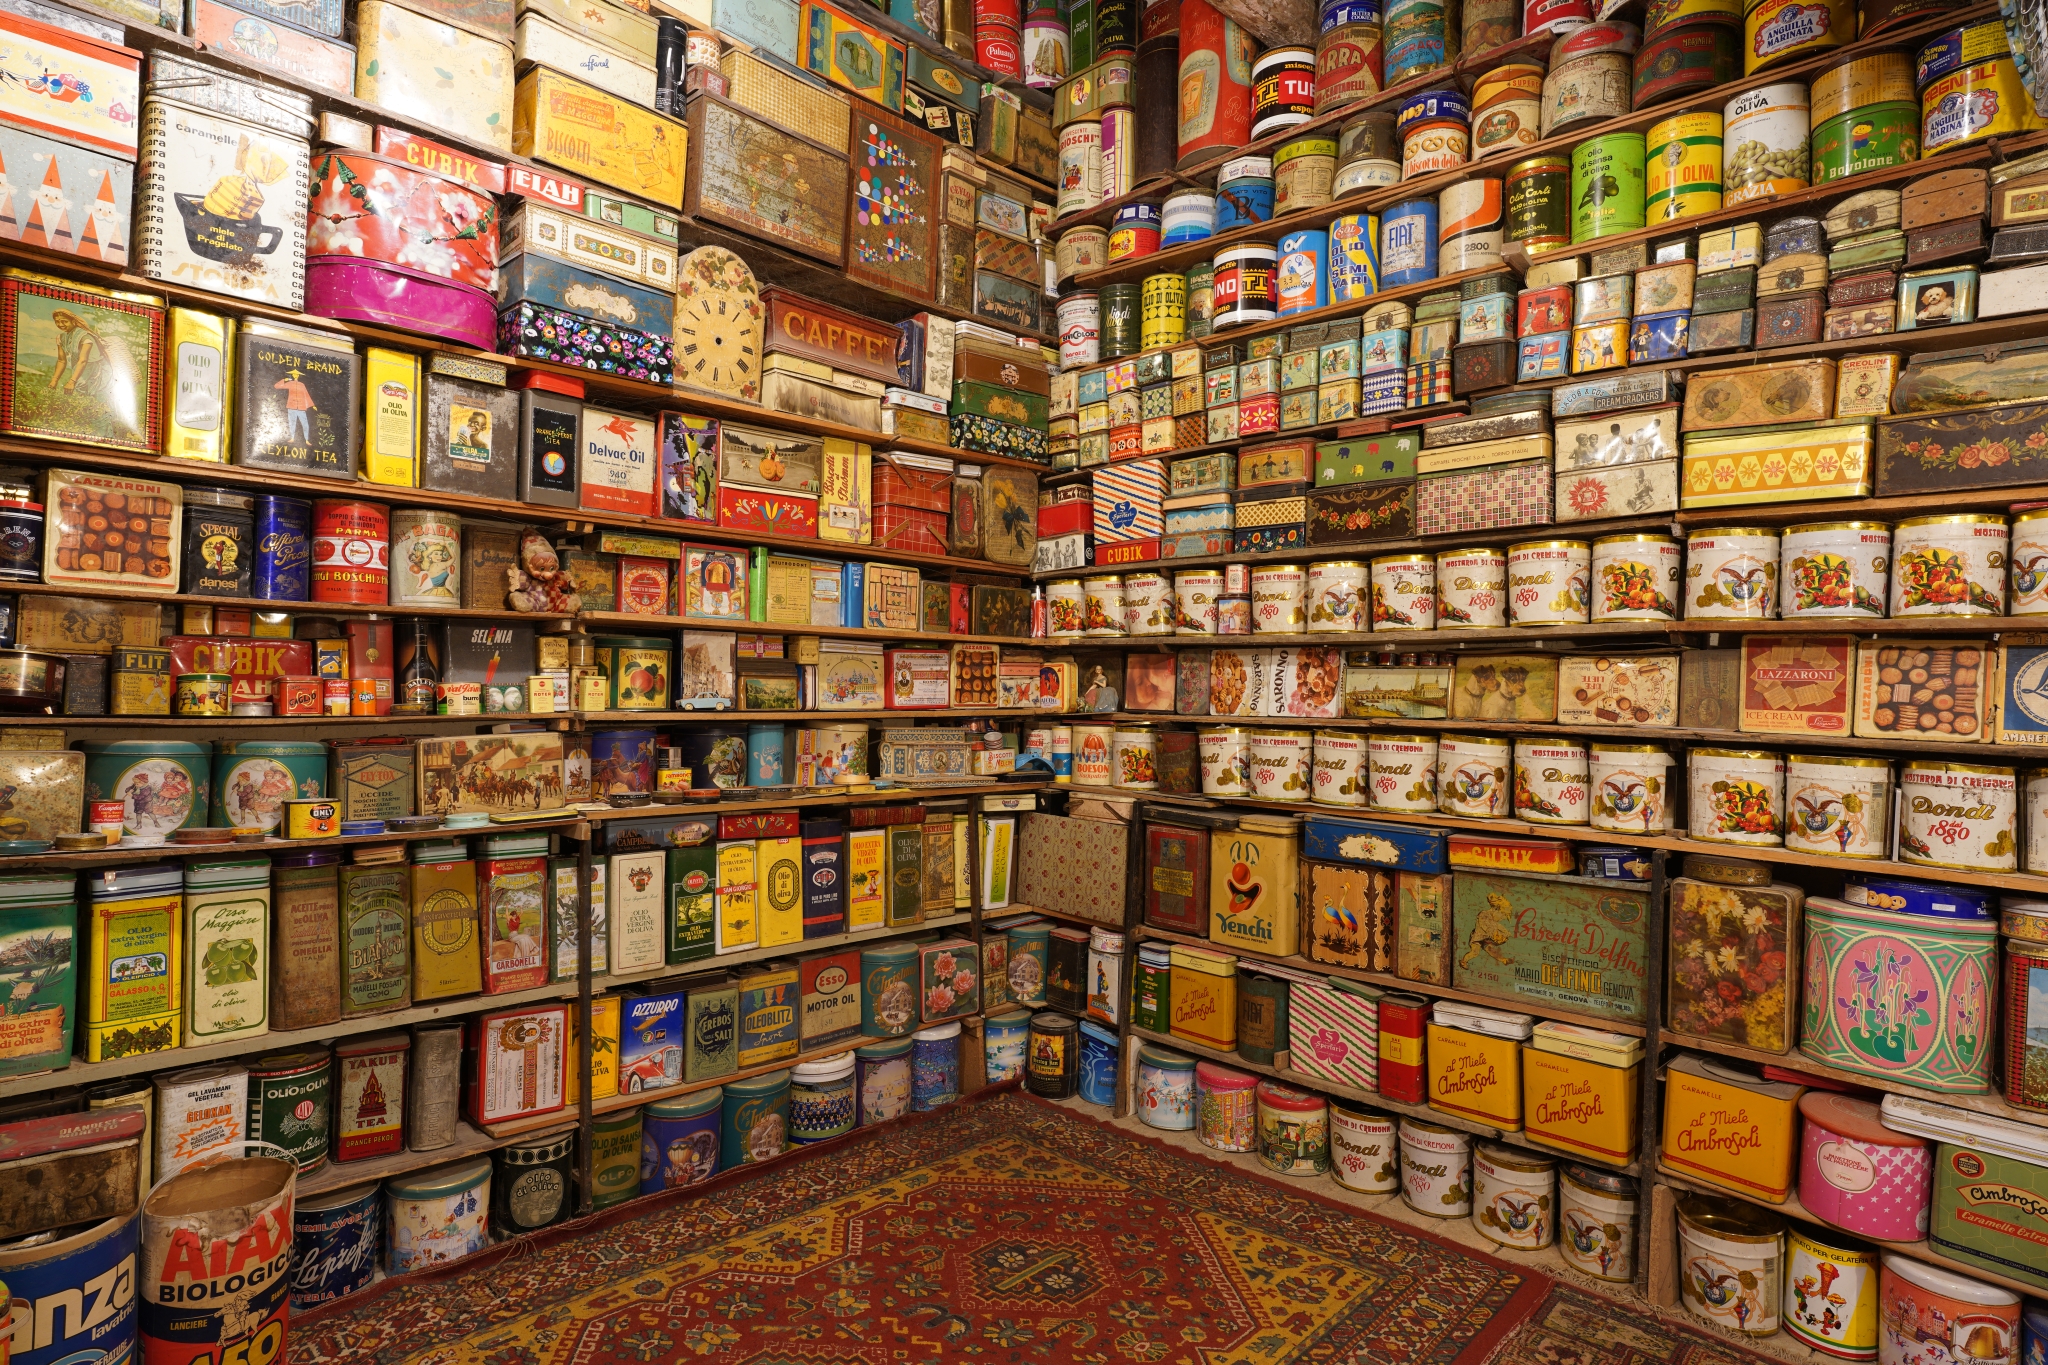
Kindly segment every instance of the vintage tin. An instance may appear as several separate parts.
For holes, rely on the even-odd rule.
[[[1660,834],[1670,830],[1670,771],[1673,761],[1668,752],[1659,746],[1593,742],[1588,748],[1588,779],[1590,787],[1589,822],[1593,828],[1619,833]]]
[[[1438,205],[1433,199],[1414,199],[1390,206],[1381,212],[1381,288],[1388,289],[1422,282],[1436,277],[1438,258]]]
[[[1273,164],[1270,156],[1244,156],[1224,161],[1218,171],[1216,201],[1216,232],[1221,232],[1270,219],[1273,213]]]
[[[1436,598],[1435,619],[1438,629],[1484,629],[1505,627],[1510,570],[1507,556],[1500,548],[1485,548],[1440,552],[1435,559]]]
[[[1402,1200],[1414,1211],[1435,1218],[1463,1218],[1472,1213],[1471,1154],[1473,1139],[1469,1134],[1417,1119],[1404,1118],[1399,1121],[1401,1188]]]
[[[1373,810],[1420,814],[1434,813],[1438,806],[1439,740],[1434,734],[1397,734],[1374,731],[1367,738],[1367,782]]]
[[[1760,1338],[1778,1333],[1783,1286],[1784,1219],[1752,1206],[1692,1194],[1677,1201],[1681,1299],[1688,1310],[1705,1321],[1734,1334]]]
[[[1506,240],[1522,243],[1533,256],[1571,243],[1571,163],[1565,156],[1543,155],[1520,161],[1510,167],[1506,181]]]
[[[1274,274],[1277,255],[1274,246],[1242,245],[1219,251],[1215,257],[1214,306],[1213,325],[1218,329],[1241,324],[1272,320],[1277,315],[1274,297]]]
[[[1688,833],[1690,838],[1719,843],[1780,846],[1785,816],[1785,771],[1783,755],[1774,752],[1695,748],[1688,753]]]
[[[1588,754],[1583,743],[1566,740],[1517,739],[1513,747],[1513,816],[1534,823],[1577,825],[1589,823],[1589,783]]]
[[[1646,134],[1646,221],[1665,222],[1718,211],[1722,204],[1722,116],[1711,111],[1677,115],[1650,126]],[[1682,30],[1671,37],[1680,38],[1694,30]]]
[[[1307,625],[1308,570],[1300,565],[1263,565],[1255,567],[1251,575],[1252,624],[1254,634],[1272,633],[1292,634],[1305,632]]]
[[[1895,617],[2004,614],[2009,534],[2002,514],[1961,513],[1908,518],[1898,523],[1893,533],[1890,614]]]
[[[1202,792],[1206,795],[1248,795],[1250,788],[1250,731],[1235,726],[1201,730],[1199,734],[1199,764]]]
[[[1438,741],[1438,809],[1446,814],[1480,818],[1500,818],[1509,814],[1513,790],[1510,782],[1511,748],[1509,740],[1495,736],[1444,734]]]
[[[1685,619],[1769,620],[1775,615],[1780,547],[1778,534],[1763,528],[1727,527],[1698,530],[1689,534],[1686,550]]]
[[[1807,186],[1810,161],[1808,145],[1809,107],[1807,88],[1803,82],[1782,82],[1749,89],[1729,101],[1724,110],[1724,145],[1729,149],[1723,171],[1724,202],[1730,206],[1763,197],[1792,193]]]
[[[1669,536],[1648,533],[1632,533],[1595,539],[1591,548],[1591,619],[1594,623],[1625,620],[1666,621],[1677,619],[1679,612],[1681,547]]]
[[[1566,1264],[1597,1280],[1622,1283],[1633,1282],[1636,1252],[1638,1197],[1636,1183],[1630,1178],[1592,1167],[1567,1163],[1559,1170],[1557,1192],[1558,1248]]]
[[[1929,1221],[1933,1159],[1931,1143],[1883,1124],[1877,1103],[1839,1093],[1811,1090],[1798,1102],[1803,1125],[1799,1171],[1800,1199],[1807,1211],[1831,1225],[1860,1236],[1887,1241],[1918,1241],[1926,1237]]]
[[[1369,591],[1363,606],[1372,632],[1427,631],[1436,627],[1436,561],[1426,554],[1410,553],[1377,557],[1370,562]]]
[[[389,595],[390,557],[390,508],[382,504],[344,499],[318,499],[313,503],[313,542],[310,581],[312,601],[369,605],[385,605]]]
[[[1575,125],[1606,120],[1625,115],[1629,110],[1631,82],[1631,60],[1628,53],[1613,50],[1591,52],[1558,61],[1544,78],[1540,128],[1545,140]]]
[[[1749,76],[1778,65],[1843,46],[1855,40],[1858,17],[1855,5],[1847,0],[1829,0],[1824,6],[1802,6],[1789,0],[1746,0],[1743,24],[1744,47],[1742,75]]]
[[[1328,1103],[1320,1094],[1294,1089],[1270,1080],[1260,1082],[1256,1089],[1257,1154],[1261,1164],[1276,1173],[1293,1176],[1325,1175],[1330,1168]]]
[[[489,1243],[487,1224],[493,1163],[488,1155],[423,1173],[393,1178],[385,1187],[388,1242],[385,1261],[391,1273],[400,1274],[458,1260],[480,1250]]]
[[[1886,759],[1792,753],[1786,756],[1786,813],[1783,842],[1788,849],[1826,856],[1858,858],[1885,857],[1890,805],[1890,763]]]
[[[2018,868],[2016,819],[2017,785],[2014,769],[1914,759],[1903,766],[1900,775],[1900,822],[1898,857],[1905,862],[1978,871],[2012,871]]]
[[[1365,736],[1349,731],[1317,731],[1314,736],[1312,770],[1312,799],[1319,804],[1360,807],[1367,803],[1367,749]]]
[[[639,1150],[638,1193],[645,1194],[699,1184],[720,1169],[720,1127],[724,1096],[722,1087],[715,1086],[689,1094],[648,1104],[643,1110]]]
[[[1050,1099],[1063,1099],[1073,1096],[1077,1089],[1080,1046],[1078,1022],[1070,1016],[1050,1011],[1040,1011],[1031,1018],[1025,1079],[1026,1087],[1031,1094]]]
[[[330,1149],[330,1106],[332,1102],[333,1056],[324,1046],[263,1055],[250,1063],[247,1103],[247,1135],[250,1140],[273,1143],[298,1163],[301,1173],[310,1173],[326,1163]]]
[[[1919,107],[1910,101],[1878,104],[1860,108],[1814,126],[1810,135],[1811,183],[1819,186],[1872,171],[1910,163],[1918,158],[1920,145]]]
[[[1331,1173],[1341,1186],[1364,1193],[1391,1194],[1400,1189],[1400,1171],[1395,1120],[1347,1099],[1333,1097],[1330,1109]]]
[[[1281,730],[1257,729],[1250,732],[1248,746],[1248,775],[1251,795],[1266,800],[1297,802],[1311,800],[1313,741],[1313,732],[1305,730]]]
[[[1556,540],[1523,542],[1508,547],[1509,617],[1514,626],[1586,624],[1590,614],[1591,549],[1586,541]]]
[[[1873,618],[1885,616],[1892,541],[1889,523],[1852,521],[1802,524],[1786,527],[1781,540],[1780,609],[1785,618]]]
[[[1481,1235],[1500,1245],[1517,1250],[1538,1250],[1551,1245],[1557,1234],[1556,1210],[1557,1160],[1495,1143],[1478,1143],[1473,1154],[1473,1223]]]
[[[1932,1091],[1981,1094],[1989,1084],[1992,1051],[1983,1045],[1980,1021],[1994,983],[1997,927],[1988,921],[1937,918],[1813,897],[1806,904],[1804,956],[1808,981],[1846,1003],[1839,1009],[1826,1009],[1809,998],[1799,1046],[1803,1054],[1833,1066],[1910,1084]],[[1902,1026],[1894,1021],[1897,1000],[1918,998],[1932,1032],[1923,1036],[1914,1028],[1912,1047],[1898,1047]],[[1873,950],[1897,956],[1894,973],[1874,985],[1856,976],[1856,962],[1869,960]]]
[[[2018,1295],[1949,1270],[1882,1252],[1875,1293],[1878,1304],[1876,1334],[1879,1360],[1908,1362],[1930,1341],[1939,1349],[1951,1351],[1953,1359],[2014,1360],[2021,1341],[2021,1301]],[[1973,1164],[1981,1172],[1986,1162],[1963,1149],[1943,1144],[1942,1157],[1954,1160],[1960,1172]],[[2013,1191],[2013,1181],[1997,1184],[1987,1177],[1976,1187],[1985,1193]],[[1993,1157],[1999,1166],[2011,1169],[2016,1163]]]
[[[383,1190],[374,1183],[295,1197],[292,1217],[293,1257],[290,1297],[292,1309],[302,1310],[339,1299],[367,1287],[376,1277],[383,1241]]]
[[[1256,1151],[1257,1134],[1255,1090],[1260,1083],[1258,1078],[1208,1061],[1199,1061],[1194,1066],[1198,1137],[1204,1145],[1216,1150],[1235,1152]]]
[[[1994,55],[1929,78],[1928,48],[1921,50],[1921,153],[1928,157],[1974,141],[2034,131],[2045,125],[2035,112],[2011,55]]]
[[[719,1169],[727,1170],[772,1159],[786,1150],[790,1099],[790,1071],[782,1070],[755,1077],[729,1081],[722,1086],[723,1094]]]
[[[2002,1091],[2010,1105],[2032,1110],[2048,1110],[2048,1084],[2042,1081],[2037,1063],[2030,1072],[2028,1063],[2036,1060],[2036,1044],[2030,1041],[2047,1022],[2039,988],[2048,984],[2048,946],[2040,940],[2010,935],[2014,926],[2041,932],[2044,922],[2039,915],[2016,911],[2008,906],[2002,915],[2008,936],[2005,942],[2003,964]]]
[[[1634,231],[1645,225],[1645,142],[1641,133],[1615,133],[1591,138],[1575,147],[1572,154],[1572,217],[1571,240],[1577,243]]]
[[[1127,632],[1127,616],[1123,578],[1117,575],[1102,575],[1083,579],[1084,599],[1083,613],[1084,633],[1089,636],[1104,637],[1124,636]]]

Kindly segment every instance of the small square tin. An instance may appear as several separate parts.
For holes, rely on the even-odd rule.
[[[1206,415],[1206,444],[1220,444],[1236,440],[1239,434],[1239,411],[1237,403],[1233,402],[1228,405],[1208,408]]]
[[[1517,380],[1521,382],[1561,377],[1566,374],[1571,335],[1569,331],[1559,331],[1522,337],[1518,344]]]
[[[1454,317],[1425,321],[1417,321],[1410,329],[1408,335],[1408,364],[1412,366],[1423,362],[1448,360],[1452,348],[1456,343],[1458,323]]]
[[[1912,230],[1906,234],[1904,262],[1908,267],[1921,268],[1975,257],[1984,253],[1987,247],[1986,230],[1982,218],[1970,219]],[[2002,237],[2006,229],[1997,234]]]
[[[1516,341],[1503,337],[1455,347],[1452,358],[1453,376],[1452,385],[1454,394],[1459,396],[1514,383],[1517,365]]]
[[[1761,299],[1757,311],[1757,345],[1764,347],[1805,345],[1820,341],[1823,329],[1823,294],[1818,290]]]
[[[1814,252],[1778,258],[1762,267],[1758,271],[1757,294],[1759,300],[1791,294],[1823,290],[1828,280],[1829,272],[1825,258]]]
[[[1697,268],[1694,262],[1683,261],[1649,268],[1638,272],[1635,281],[1634,313],[1636,317],[1644,318],[1675,311],[1689,311],[1693,305]]]
[[[1112,390],[1107,403],[1110,430],[1137,424],[1142,418],[1139,393],[1136,389]],[[956,386],[956,399],[959,390]]]
[[[1629,324],[1624,320],[1573,328],[1571,370],[1574,375],[1624,367],[1628,364]]]
[[[1899,284],[1897,330],[1907,331],[1975,320],[1979,273],[1975,265],[1932,270],[1910,271],[1901,276]]]
[[[1360,340],[1355,337],[1346,340],[1324,343],[1319,352],[1319,383],[1326,384],[1336,381],[1357,378],[1360,372]]]
[[[1406,406],[1407,383],[1405,367],[1372,372],[1361,376],[1358,412],[1361,417],[1399,411]]]
[[[1110,410],[1107,402],[1081,404],[1077,414],[1077,431],[1084,435],[1091,433],[1107,431],[1110,427]]]
[[[1466,300],[1461,309],[1458,344],[1512,340],[1515,334],[1511,329],[1515,301],[1512,295],[1501,293]]]
[[[1279,396],[1276,392],[1243,398],[1238,405],[1238,434],[1242,436],[1275,432],[1279,431]]]
[[[1175,420],[1171,414],[1145,418],[1140,425],[1140,452],[1147,455],[1162,455],[1171,453],[1174,449]]]
[[[1234,406],[1239,399],[1238,376],[1237,366],[1208,370],[1204,376],[1204,405],[1212,409],[1227,405]]]
[[[1282,337],[1278,334],[1269,334],[1247,340],[1244,358],[1246,362],[1258,361],[1276,357],[1282,352]]]
[[[1202,356],[1202,348],[1198,346],[1181,346],[1170,352],[1170,368],[1171,376],[1176,379],[1189,378],[1199,378],[1203,371]]]
[[[1203,379],[1198,375],[1173,378],[1170,385],[1171,409],[1174,415],[1180,416],[1198,413],[1204,409]]]
[[[1764,238],[1764,263],[1768,265],[1788,255],[1822,252],[1824,239],[1820,219],[1809,216],[1794,216],[1777,221],[1766,230]]]
[[[1079,371],[1076,383],[1076,402],[1078,406],[1106,402],[1108,394],[1108,370],[1100,368]]]
[[[1351,420],[1359,416],[1360,381],[1354,378],[1323,383],[1317,390],[1317,424],[1326,424]]]
[[[1404,329],[1383,329],[1364,333],[1359,342],[1359,371],[1362,376],[1382,371],[1403,369],[1407,362],[1408,332]]]
[[[1827,309],[1823,321],[1823,340],[1833,341],[1887,334],[1895,331],[1896,305],[1888,301],[1880,304],[1855,305]]]
[[[1407,407],[1418,408],[1452,401],[1455,396],[1452,361],[1447,360],[1411,363],[1407,371]]]
[[[1111,361],[1104,369],[1106,392],[1111,395],[1137,388],[1136,363],[1134,357]]]
[[[1279,395],[1279,428],[1284,431],[1297,430],[1315,426],[1317,422],[1317,407],[1318,391],[1313,389],[1284,392]]]
[[[1142,387],[1163,382],[1171,378],[1168,352],[1148,352],[1133,358],[1134,372],[1137,384]]]
[[[1517,299],[1517,336],[1527,338],[1570,329],[1573,304],[1573,293],[1571,285],[1557,285],[1544,288],[1523,290]]]
[[[1826,257],[1831,274],[1851,272],[1869,266],[1898,263],[1904,259],[1906,252],[1906,234],[1897,228],[1866,233],[1834,243]]]
[[[1591,250],[1589,257],[1590,273],[1594,277],[1617,274],[1632,274],[1645,268],[1649,263],[1647,243],[1634,242],[1608,248]]]
[[[1606,275],[1578,281],[1574,287],[1575,299],[1574,323],[1576,327],[1585,328],[1598,324],[1626,320],[1631,317],[1634,279],[1633,275]]]
[[[1169,417],[1173,415],[1172,402],[1172,390],[1170,381],[1143,387],[1138,391],[1140,420],[1147,420],[1157,417]]]
[[[1762,232],[1760,223],[1750,222],[1702,232],[1699,237],[1699,270],[1706,273],[1760,264]]]
[[[1279,357],[1279,389],[1284,394],[1305,389],[1313,389],[1320,380],[1320,351],[1288,351]]]
[[[1748,348],[1754,345],[1756,312],[1746,308],[1739,311],[1702,314],[1695,312],[1692,318],[1688,343],[1689,355],[1699,355]]]
[[[1690,314],[1684,310],[1637,317],[1630,326],[1629,364],[1636,365],[1679,359],[1687,354]]]

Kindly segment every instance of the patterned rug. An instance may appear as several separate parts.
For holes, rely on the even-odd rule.
[[[432,1275],[388,1282],[357,1301],[295,1319],[288,1354],[299,1365],[625,1365],[696,1360],[751,1365],[891,1365],[929,1361],[1194,1365],[1371,1362],[1375,1365],[1480,1365],[1546,1298],[1549,1280],[1279,1182],[1259,1179],[1013,1092],[997,1092],[921,1120],[874,1130],[696,1190],[659,1196]]]
[[[1562,1284],[1553,1284],[1541,1307],[1508,1335],[1493,1354],[1493,1365],[1772,1365],[1772,1360],[1722,1339],[1640,1310],[1619,1310],[1617,1304]]]

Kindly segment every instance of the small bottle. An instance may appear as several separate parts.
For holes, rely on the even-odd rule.
[[[1034,586],[1031,613],[1031,638],[1045,638],[1048,630],[1047,613],[1042,586]]]

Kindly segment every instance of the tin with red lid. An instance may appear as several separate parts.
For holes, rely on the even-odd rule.
[[[318,602],[381,605],[388,601],[390,518],[387,505],[354,499],[317,499],[313,505],[314,538],[311,577],[311,601]]]

